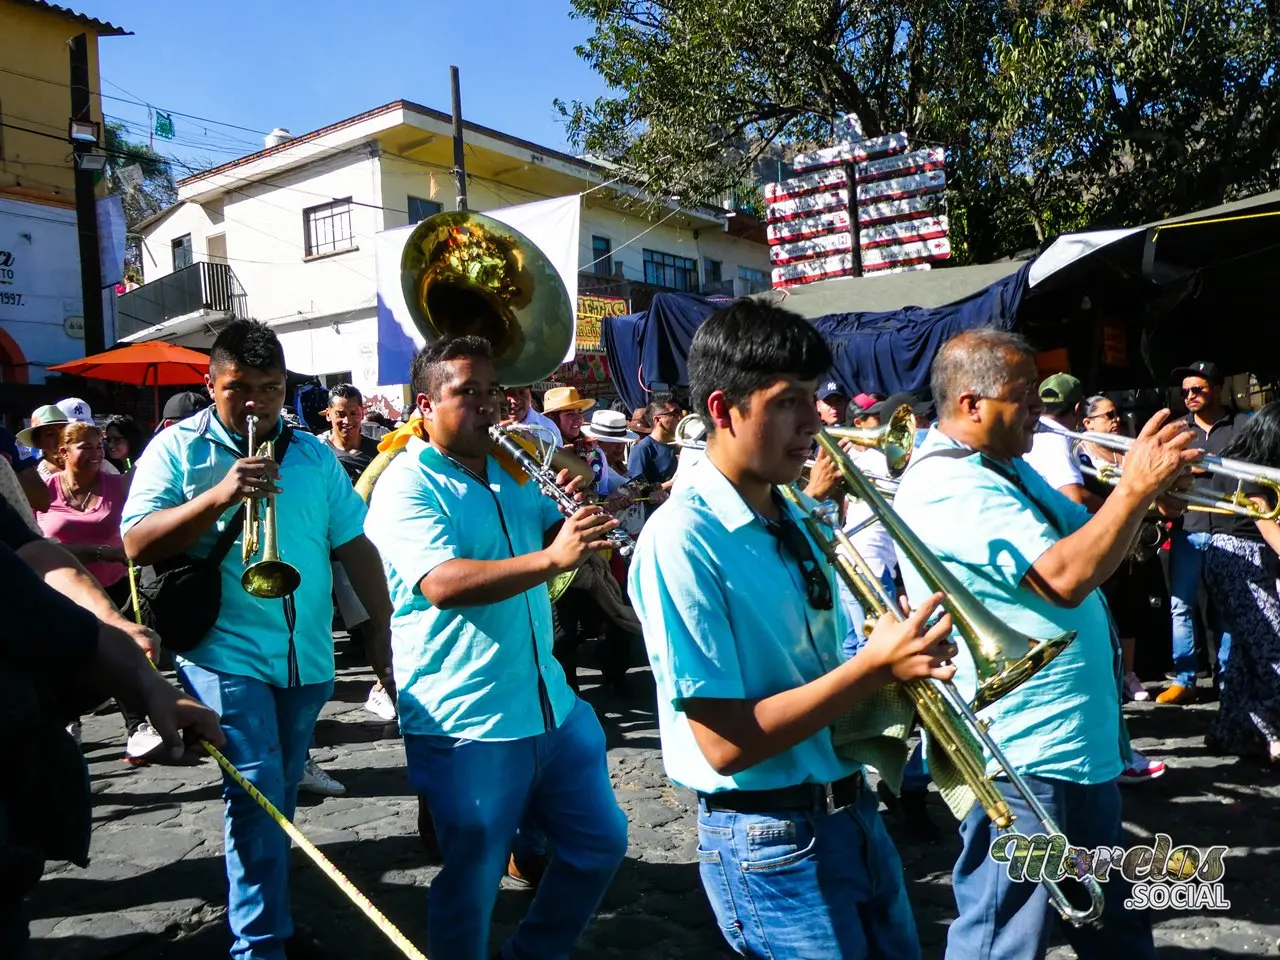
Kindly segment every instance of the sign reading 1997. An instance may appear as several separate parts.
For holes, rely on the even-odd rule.
[[[15,279],[14,263],[15,257],[12,251],[0,250],[0,288],[12,285]],[[0,289],[0,305],[17,306],[23,306],[23,294]]]

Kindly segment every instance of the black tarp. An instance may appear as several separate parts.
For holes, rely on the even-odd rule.
[[[930,362],[938,347],[948,338],[965,329],[987,325],[1009,328],[1014,324],[1025,288],[1028,265],[959,302],[932,308],[908,307],[891,311],[833,314],[810,320],[832,347],[834,359],[832,375],[852,395],[861,391],[895,392],[918,389],[927,383]],[[603,339],[615,385],[631,410],[646,402],[649,390],[688,387],[686,362],[690,343],[699,325],[716,310],[733,302],[730,298],[706,298],[690,294],[665,294],[656,296],[647,312],[606,319]]]

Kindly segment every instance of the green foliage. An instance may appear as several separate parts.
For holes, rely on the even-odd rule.
[[[1270,0],[854,0],[572,0],[574,16],[595,22],[595,33],[577,52],[607,81],[612,94],[590,103],[557,101],[570,137],[584,151],[631,167],[658,196],[678,195],[688,202],[717,202],[753,173],[762,156],[830,142],[832,121],[847,112],[858,113],[869,135],[906,130],[914,142],[946,145],[954,240],[961,257],[983,262],[1081,228],[1140,223],[1280,186],[1280,5]]]
[[[108,122],[105,127],[104,145],[108,158],[104,173],[110,193],[121,195],[127,228],[132,231],[136,224],[170,206],[177,201],[177,191],[169,160],[142,143],[129,140],[126,129],[121,124]],[[135,186],[128,182],[128,175],[122,176],[123,171],[136,165],[142,176],[142,184]]]

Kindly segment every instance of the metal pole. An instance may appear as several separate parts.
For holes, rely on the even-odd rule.
[[[457,211],[467,211],[467,195],[464,150],[459,70],[457,66],[450,66],[453,132],[454,164],[452,171],[455,181]]]
[[[75,198],[84,323],[84,341],[86,357],[106,350],[102,296],[102,286],[94,177],[93,172],[82,168],[80,159],[93,151],[93,145],[73,142]],[[69,41],[71,118],[75,120],[92,121],[87,36],[81,33]]]

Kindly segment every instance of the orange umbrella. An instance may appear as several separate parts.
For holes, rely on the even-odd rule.
[[[159,341],[134,344],[48,368],[50,371],[115,382],[155,388],[156,419],[159,420],[158,386],[202,384],[209,367],[209,357],[197,351]]]

